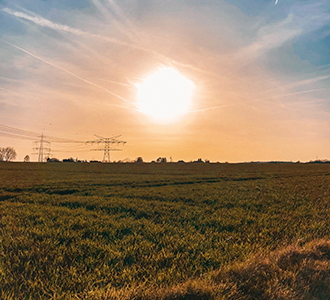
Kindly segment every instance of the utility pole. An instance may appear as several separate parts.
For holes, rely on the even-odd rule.
[[[35,141],[35,147],[32,149],[38,151],[38,153],[33,153],[34,155],[38,155],[38,162],[44,162],[44,155],[50,155],[50,142],[45,140],[44,139],[44,135],[42,134],[39,141]]]
[[[108,138],[107,138],[93,134],[99,139],[92,141],[87,141],[87,145],[88,143],[95,144],[93,143],[100,145],[100,144],[104,144],[104,148],[102,149],[91,149],[91,151],[104,151],[103,159],[102,162],[109,163],[110,163],[110,151],[122,151],[122,149],[114,148],[112,148],[113,145],[117,145],[117,146],[121,144],[125,145],[127,141],[123,141],[116,139],[122,135],[115,136]]]

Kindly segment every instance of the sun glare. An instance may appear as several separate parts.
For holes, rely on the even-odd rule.
[[[163,121],[168,122],[185,113],[187,110],[191,101],[194,87],[194,83],[183,76],[179,72],[172,68],[162,68],[157,72],[145,79],[143,83],[136,85],[138,89],[139,107],[140,111],[152,117],[157,121]]]

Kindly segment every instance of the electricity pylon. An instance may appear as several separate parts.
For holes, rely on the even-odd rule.
[[[104,154],[102,162],[110,163],[110,151],[122,151],[122,149],[112,148],[112,146],[116,144],[117,146],[121,144],[125,145],[126,141],[121,141],[116,139],[122,135],[115,136],[108,138],[107,138],[100,136],[94,134],[98,139],[94,141],[87,141],[87,145],[88,143],[95,144],[93,143],[100,145],[100,144],[104,144],[104,149],[91,149],[91,151],[104,151]]]
[[[48,155],[49,157],[51,149],[50,148],[50,142],[45,140],[43,134],[39,137],[41,138],[40,141],[36,141],[34,142],[36,146],[36,147],[33,148],[33,150],[37,150],[39,152],[33,154],[38,155],[38,162],[44,162],[44,155]]]

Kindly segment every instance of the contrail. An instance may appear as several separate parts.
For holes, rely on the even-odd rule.
[[[75,28],[70,27],[66,25],[57,24],[50,21],[39,16],[40,17],[34,17],[22,12],[14,11],[8,8],[5,8],[2,10],[11,15],[28,20],[34,23],[43,27],[47,27],[56,30],[64,31],[79,35],[85,35],[89,33],[87,33]]]
[[[91,37],[100,38],[112,43],[119,45],[134,48],[136,48],[130,44],[114,38],[104,37],[105,36],[98,35],[83,31],[79,29],[56,23],[50,21],[39,16],[38,17],[34,17],[22,12],[14,11],[8,8],[4,8],[3,11],[19,18],[25,19],[34,23],[37,25],[44,27],[50,28],[54,30],[71,33],[76,35],[83,36],[87,36]]]
[[[281,95],[269,97],[261,99],[262,100],[266,100],[274,98],[279,98],[295,95],[302,94],[311,93],[323,90],[327,90],[324,88],[318,88],[320,89],[315,89],[303,91],[291,93],[289,93]]]
[[[51,66],[68,74],[80,80],[81,81],[98,88],[125,102],[135,106],[137,106],[124,98],[118,95],[99,85],[83,78],[69,71],[64,68],[58,66],[50,62],[49,62],[42,58],[22,48],[12,44],[3,40],[2,41],[15,48],[39,60]]]
[[[233,105],[241,104],[239,103],[233,103],[229,104],[221,105],[218,106],[210,107],[202,109],[193,110],[187,111],[187,113],[202,112],[210,110],[218,109],[226,107],[235,106]]]
[[[110,12],[109,13],[108,7],[102,4],[97,0],[91,0],[100,13],[108,20],[109,20],[122,32],[133,42],[136,38],[136,33],[135,29],[133,29],[131,24],[128,19],[123,16],[123,14],[119,13],[118,14],[117,4],[116,6],[114,12],[129,25],[129,30],[128,30],[121,25],[120,22],[114,19],[115,16]],[[110,5],[112,4],[111,2]]]
[[[304,80],[285,85],[285,87],[292,88],[303,85],[306,85],[320,81],[325,80],[330,78],[330,75],[326,75],[324,76],[320,76]]]
[[[275,5],[278,3],[278,0],[276,0]]]
[[[108,0],[109,5],[110,5],[116,14],[121,19],[122,19],[128,28],[128,30],[122,26],[118,25],[123,32],[133,41],[139,40],[138,33],[135,27],[131,22],[126,16],[123,11],[114,0]]]
[[[131,25],[131,23],[127,17],[125,15],[122,10],[115,1],[111,0],[108,0],[108,1],[110,5],[111,6],[112,6],[117,15],[118,15],[127,23]]]
[[[0,91],[1,90],[12,93],[22,96],[26,97],[27,96],[20,93],[13,91],[0,87]]]
[[[214,76],[219,78],[218,74],[208,71],[204,70],[193,65],[189,64],[180,63],[156,51],[142,46],[138,43],[134,42],[134,44],[122,41],[117,39],[91,33],[83,31],[79,29],[70,27],[66,25],[58,24],[43,18],[39,16],[35,17],[22,12],[14,11],[8,8],[4,8],[3,11],[19,18],[25,19],[34,23],[40,26],[50,28],[54,30],[71,33],[79,36],[83,36],[97,38],[110,42],[114,44],[150,53],[162,60],[164,60],[168,63],[186,68],[205,74]]]
[[[103,81],[116,84],[119,85],[127,87],[134,87],[134,85],[132,84],[124,83],[116,81],[106,79],[100,78],[94,78],[94,79]]]
[[[318,89],[314,89],[305,91],[290,93],[282,95],[275,96],[259,99],[258,99],[244,103],[238,102],[227,104],[216,106],[205,108],[204,109],[192,110],[188,111],[188,113],[200,112],[217,109],[227,107],[238,105],[245,105],[249,104],[263,101],[268,100],[274,98],[280,98],[295,95],[311,93],[323,90],[327,90],[325,88],[322,88]]]

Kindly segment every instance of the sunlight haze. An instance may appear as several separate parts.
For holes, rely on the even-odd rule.
[[[325,0],[289,1],[258,0],[164,1],[126,1],[86,0],[80,1],[0,0],[0,124],[46,136],[83,142],[95,139],[94,134],[104,137],[119,135],[127,142],[120,152],[111,152],[111,160],[135,159],[141,156],[146,162],[162,157],[188,161],[200,158],[216,162],[269,161],[305,161],[330,158],[330,30],[330,2]],[[52,156],[61,159],[70,157],[89,160],[102,160],[102,151],[90,151],[95,145],[66,144],[62,141],[50,145]],[[21,162],[27,154],[36,162],[34,139],[15,138],[9,134],[0,131],[0,147],[14,147],[18,153],[17,160]]]
[[[140,107],[141,112],[145,113],[153,117],[155,121],[160,121],[169,122],[187,111],[192,98],[194,83],[184,77],[175,70],[171,68],[163,68],[144,80],[141,84],[137,84]]]

